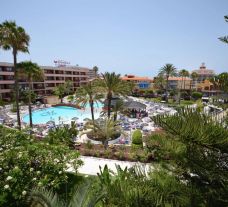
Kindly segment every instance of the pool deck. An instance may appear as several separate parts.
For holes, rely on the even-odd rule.
[[[94,157],[80,156],[80,158],[83,162],[84,163],[78,170],[79,173],[87,175],[98,175],[96,174],[100,172],[100,166],[102,170],[106,165],[107,165],[109,169],[113,171],[115,174],[117,171],[116,166],[118,165],[123,169],[127,167],[128,168],[134,167],[135,166],[144,169],[146,173],[148,173],[154,169],[152,165],[153,164],[147,163],[134,162],[124,161],[115,160],[99,158]],[[69,172],[73,172],[72,168],[69,168],[68,170]]]

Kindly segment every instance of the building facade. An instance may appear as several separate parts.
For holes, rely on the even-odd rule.
[[[88,74],[89,79],[91,80],[95,78],[96,78],[96,74],[95,70],[91,69],[89,69]]]
[[[126,75],[123,77],[122,78],[123,81],[132,82],[135,84],[137,89],[147,89],[151,88],[151,83],[152,85],[153,80],[147,77],[142,77],[131,75]]]
[[[189,90],[191,89],[192,79],[187,77],[169,77],[168,82],[169,89],[174,90],[178,89],[185,90]]]
[[[210,69],[207,69],[205,65],[205,63],[202,63],[200,67],[198,67],[200,68],[192,71],[193,72],[197,73],[198,77],[197,76],[196,80],[193,81],[193,88],[197,88],[197,84],[202,83],[206,80],[214,77],[215,75],[215,74],[214,70]]]
[[[64,81],[72,81],[72,90],[74,91],[79,87],[86,84],[89,80],[89,73],[90,69],[88,68],[81,67],[75,66],[60,67],[44,66],[40,66],[44,73],[44,77],[43,80],[38,81],[34,81],[32,85],[33,91],[37,94],[41,96],[45,95],[49,95],[53,93],[53,89],[57,86],[66,82]],[[14,71],[13,64],[10,63],[0,62],[0,98],[4,100],[10,100],[12,97],[12,90],[13,92],[15,82],[14,77]],[[22,75],[20,78],[19,76],[19,87],[24,88],[28,87],[28,83],[26,79],[24,79]]]

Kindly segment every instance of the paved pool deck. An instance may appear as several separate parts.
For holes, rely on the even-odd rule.
[[[145,171],[147,173],[153,169],[152,165],[148,163],[148,164],[137,162],[121,161],[117,160],[105,159],[101,158],[80,156],[80,159],[84,162],[83,166],[79,168],[78,172],[82,174],[91,175],[98,175],[96,174],[100,172],[100,167],[103,169],[105,165],[107,165],[109,169],[116,173],[116,165],[119,165],[123,170],[125,167],[129,168],[135,166],[143,168]],[[70,172],[70,169],[69,170]]]

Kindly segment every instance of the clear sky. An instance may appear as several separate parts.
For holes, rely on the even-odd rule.
[[[31,37],[30,49],[30,55],[25,55],[19,54],[18,61],[27,60],[31,60],[41,65],[54,65],[53,60],[58,59],[62,59],[68,61],[73,65],[89,67],[98,66],[102,72],[107,71],[113,71],[123,74],[133,74],[145,76],[154,76],[163,65],[167,63],[172,63],[179,69],[186,69],[190,70],[198,68],[201,63],[205,62],[207,67],[216,70],[216,72],[228,71],[228,44],[224,44],[216,38],[224,35],[228,35],[228,24],[224,20],[224,15],[228,15],[228,0],[0,0],[0,22],[7,20],[15,20],[17,24],[23,27]],[[12,56],[11,52],[5,52],[0,49],[0,61],[12,62]]]

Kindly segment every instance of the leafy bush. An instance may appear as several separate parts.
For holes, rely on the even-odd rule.
[[[78,132],[77,127],[76,129],[76,125],[73,121],[71,124],[71,126],[65,125],[62,127],[56,127],[50,130],[49,131],[48,136],[46,137],[50,145],[51,144],[56,144],[60,142],[67,144],[67,145],[72,147],[73,145],[73,139],[77,136]]]
[[[201,98],[202,98],[202,93],[198,92],[193,92],[192,94],[192,98],[196,100],[197,100]]]
[[[69,163],[75,172],[82,163],[78,158],[79,153],[75,151],[71,151],[67,145],[52,145],[43,141],[38,141],[32,138],[30,138],[28,134],[14,130],[5,128],[0,126],[0,190],[0,206],[24,206],[22,203],[30,190],[35,187],[46,187],[55,190],[59,190],[62,184],[66,185],[69,181],[68,178],[68,174],[65,170],[69,168]]]
[[[91,140],[88,140],[85,145],[86,145],[87,150],[88,149],[92,149],[93,147],[93,142],[92,144]]]
[[[138,145],[142,145],[143,144],[142,141],[142,135],[141,130],[136,130],[133,132],[132,139],[132,144]]]

